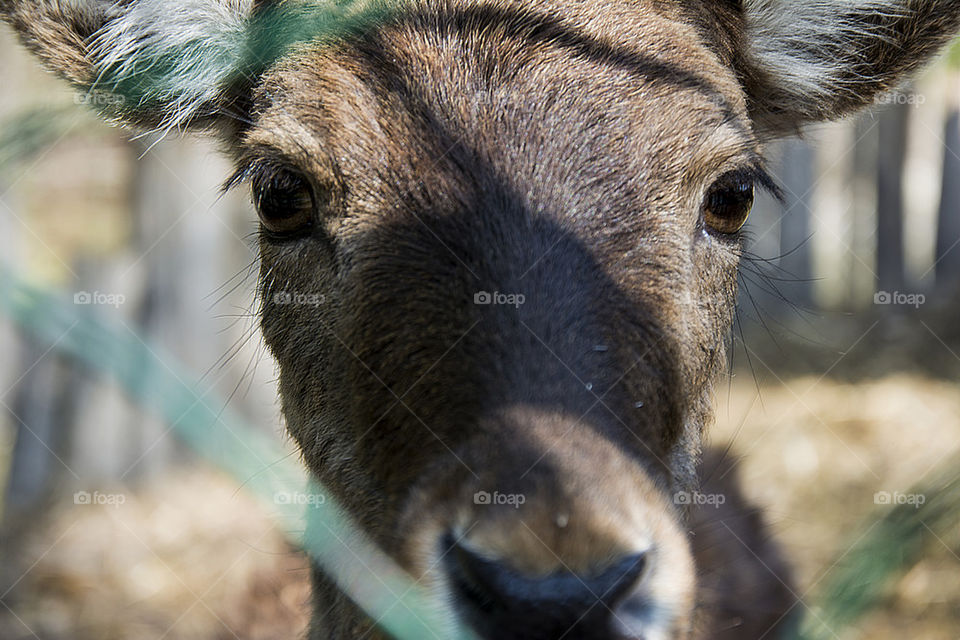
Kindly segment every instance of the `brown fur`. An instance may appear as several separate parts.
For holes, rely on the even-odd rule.
[[[45,65],[72,83],[83,85],[90,81],[92,72],[89,57],[88,39],[104,24],[105,17],[102,11],[97,11],[89,5],[82,10],[58,0],[37,0],[33,2],[17,2],[10,0],[0,0],[0,15],[15,29],[24,45],[40,58]]]
[[[958,25],[960,10],[944,0],[925,2],[912,19],[883,23],[897,38],[864,40],[850,78],[868,69],[873,80],[858,83],[856,94],[816,105],[801,104],[744,53],[743,10],[737,1],[609,0],[410,0],[384,24],[334,44],[301,46],[264,74],[250,95],[229,107],[244,123],[228,142],[240,165],[259,174],[289,170],[308,176],[320,206],[311,234],[284,240],[265,233],[261,243],[263,335],[279,362],[283,413],[312,473],[331,489],[373,539],[437,595],[449,592],[440,542],[453,531],[480,554],[527,576],[596,571],[631,553],[648,551],[643,590],[670,606],[669,637],[759,637],[793,604],[776,552],[766,541],[733,487],[720,487],[731,500],[718,514],[728,527],[695,517],[692,553],[674,494],[693,491],[712,383],[722,368],[735,297],[739,239],[706,229],[700,210],[704,195],[721,174],[758,163],[763,134],[790,129],[811,118],[833,117],[862,104],[931,54]],[[70,80],[85,82],[83,39],[96,21],[83,14],[66,14],[54,3],[5,2],[0,8],[30,46]],[[313,638],[378,637],[370,621],[318,570]],[[520,308],[473,304],[477,291],[523,294]],[[477,505],[472,496],[482,491],[525,496],[523,506]],[[321,305],[280,304],[285,294],[324,296]],[[567,637],[605,637],[605,631],[590,628]]]

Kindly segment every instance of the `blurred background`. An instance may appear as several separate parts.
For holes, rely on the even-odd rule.
[[[299,499],[286,493],[259,500],[244,488],[280,468],[299,474],[296,452],[283,430],[275,395],[275,365],[263,347],[253,316],[256,278],[255,217],[244,192],[220,196],[219,186],[231,169],[210,144],[193,140],[140,138],[100,123],[84,100],[37,66],[4,27],[0,34],[0,460],[0,639],[297,638],[307,624],[307,565],[293,542],[301,526],[282,517],[277,507]],[[770,149],[771,164],[787,195],[784,203],[761,199],[751,218],[730,374],[717,389],[717,418],[710,442],[741,458],[736,471],[794,566],[798,612],[809,637],[957,639],[960,635],[960,153],[960,46],[903,90],[880,96],[873,111],[853,120],[818,127]],[[211,455],[194,453],[204,424],[222,428],[200,446]]]

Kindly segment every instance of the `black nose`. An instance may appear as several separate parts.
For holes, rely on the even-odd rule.
[[[447,536],[444,546],[449,550],[444,559],[458,612],[481,637],[493,640],[605,640],[611,639],[611,611],[639,580],[644,568],[644,554],[637,554],[625,557],[590,575],[580,575],[564,570],[539,577],[526,576],[503,563],[485,558]]]

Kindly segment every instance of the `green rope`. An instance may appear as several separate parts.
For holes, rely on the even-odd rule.
[[[960,520],[960,464],[954,459],[933,472],[934,480],[900,495],[904,500],[896,500],[897,494],[881,493],[895,504],[882,504],[857,531],[867,531],[837,560],[836,567],[814,597],[813,615],[806,616],[798,635],[799,640],[834,640],[837,631],[851,627],[864,616],[883,602],[895,580],[903,576],[922,559],[931,544],[954,537]]]
[[[298,47],[308,43],[329,44],[352,37],[388,20],[397,11],[396,0],[312,0],[305,2],[282,3],[259,11],[248,20],[241,35],[229,34],[222,39],[199,37],[170,49],[153,44],[127,60],[121,60],[98,70],[93,84],[82,89],[96,96],[95,105],[108,115],[122,117],[165,112],[167,103],[176,103],[184,91],[184,79],[212,77],[222,84],[221,90],[229,91],[231,86],[244,86]],[[226,70],[230,77],[218,76]]]

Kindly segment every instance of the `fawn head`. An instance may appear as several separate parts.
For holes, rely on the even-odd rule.
[[[714,380],[722,368],[735,301],[741,230],[757,189],[777,189],[763,162],[763,142],[813,122],[859,109],[933,54],[959,26],[956,0],[639,0],[458,0],[346,3],[203,0],[72,4],[6,0],[0,8],[25,41],[48,65],[85,90],[110,93],[107,115],[143,128],[207,128],[223,138],[238,167],[231,184],[248,184],[261,220],[261,329],[279,364],[284,417],[312,473],[333,491],[375,541],[446,602],[484,638],[684,638],[690,633],[695,605],[695,572],[683,525],[684,496],[691,493]],[[329,611],[316,622],[327,638],[350,624]]]

